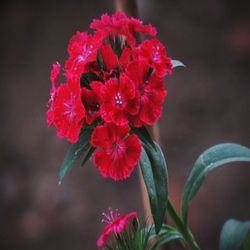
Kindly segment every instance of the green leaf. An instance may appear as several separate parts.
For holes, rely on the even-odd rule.
[[[180,67],[186,67],[181,61],[177,60],[171,60],[171,61],[173,68]]]
[[[155,149],[156,151],[156,146],[147,129],[145,126],[143,126],[139,128],[133,128],[134,133],[138,135],[139,139],[143,142],[144,145],[150,149],[151,148]]]
[[[175,230],[177,229],[169,225],[163,224],[160,231],[157,234],[155,230],[155,226],[153,223],[153,225],[146,227],[145,230],[147,230],[149,233],[149,240],[151,240],[156,237],[160,237],[165,234],[171,230]]]
[[[87,147],[86,152],[84,156],[83,160],[81,164],[83,166],[88,160],[92,155],[96,148],[92,147],[88,144],[88,149]]]
[[[243,249],[246,250],[250,250],[250,230],[245,238],[243,245]]]
[[[154,250],[158,249],[162,246],[171,241],[179,239],[180,240],[184,240],[184,239],[181,233],[179,233],[176,229],[173,229],[169,230],[160,236],[160,237],[157,241],[150,249],[150,250]]]
[[[246,250],[250,248],[249,240],[250,226],[250,221],[246,222],[241,222],[236,220],[230,219],[224,225],[221,232],[220,239],[220,250],[238,250],[242,248],[244,245],[244,249]]]
[[[155,144],[156,150],[150,149],[144,146],[142,149],[142,152],[140,160],[140,165],[147,190],[149,197],[150,204],[151,210],[155,225],[155,230],[157,234],[160,231],[163,223],[166,210],[167,206],[168,192],[168,183],[167,168],[166,164],[165,159],[159,145]]]
[[[73,144],[71,144],[67,152],[63,162],[60,168],[59,177],[59,183],[61,183],[65,176],[70,172],[74,165],[74,164],[79,157],[81,156],[84,151],[84,150],[89,143],[93,128],[85,128],[81,133],[77,142]]]
[[[250,149],[241,145],[232,143],[226,143],[224,144],[219,144],[212,147],[207,150],[202,154],[199,157],[195,163],[188,179],[186,183],[184,188],[184,192],[182,200],[182,216],[185,224],[187,224],[187,218],[188,208],[189,204],[192,199],[197,193],[205,178],[209,173],[218,167],[231,162],[235,162],[239,161],[244,162],[250,162]]]

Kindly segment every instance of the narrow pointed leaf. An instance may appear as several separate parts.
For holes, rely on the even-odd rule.
[[[180,67],[186,67],[181,61],[177,60],[171,60],[173,68]]]
[[[227,143],[223,144],[219,144],[212,147],[207,150],[202,154],[198,158],[193,167],[189,177],[186,183],[184,188],[184,192],[182,200],[182,215],[185,225],[187,222],[187,216],[189,203],[199,190],[200,187],[203,183],[207,175],[216,168],[228,163],[235,162],[250,162],[250,149],[241,145],[232,143]]]
[[[153,239],[154,237],[158,237],[164,234],[170,230],[175,228],[174,227],[164,224],[162,226],[160,232],[156,233],[155,230],[155,226],[154,224],[150,226],[149,226],[146,228],[144,229],[147,230],[149,233],[149,240]]]
[[[88,149],[87,149],[85,154],[81,165],[83,166],[89,159],[92,155],[96,148],[92,147],[89,145],[88,144]]]
[[[179,239],[177,240],[184,240],[184,239],[181,233],[180,233],[176,230],[171,230],[162,235],[161,236],[157,241],[150,249],[151,250],[156,250],[160,248],[162,246],[171,241]]]
[[[244,250],[248,250],[250,247],[249,237],[250,229],[250,221],[246,222],[241,222],[236,220],[230,219],[224,225],[221,232],[220,239],[220,250],[239,250],[243,248]]]
[[[140,164],[145,184],[148,192],[151,210],[153,217],[155,225],[155,230],[157,234],[160,231],[163,223],[166,210],[167,206],[168,190],[168,183],[167,168],[166,164],[165,159],[159,145],[155,144],[156,150],[150,149],[144,146],[142,150],[141,158],[140,160]]]
[[[169,225],[163,224],[161,229],[157,234],[155,230],[155,226],[154,224],[152,225],[147,227],[146,230],[149,231],[149,240],[151,240],[156,237],[160,237],[170,231],[178,230],[174,227]]]
[[[156,148],[156,146],[147,129],[145,126],[143,126],[139,128],[133,128],[134,133],[138,135],[139,139],[143,142],[143,144],[149,148],[157,149]]]
[[[90,139],[93,129],[91,128],[87,128],[81,133],[77,142],[73,144],[71,144],[67,152],[63,162],[60,168],[59,177],[59,183],[61,183],[64,178],[70,171],[73,168],[74,164],[79,157],[81,156],[84,151],[84,150],[89,143]]]

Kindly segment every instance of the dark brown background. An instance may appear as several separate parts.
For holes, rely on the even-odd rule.
[[[50,86],[49,75],[51,64],[57,60],[63,62],[67,56],[66,47],[70,38],[77,30],[85,31],[93,18],[97,18],[104,12],[112,13],[114,9],[112,0],[100,1],[96,0],[88,1],[10,1],[1,1],[1,61],[1,93],[0,105],[1,113],[1,130],[0,215],[0,250],[53,250],[57,249],[66,250],[95,249],[95,242],[103,226],[100,222],[102,212],[110,206],[124,212],[136,210],[142,215],[142,210],[137,170],[128,181],[114,183],[110,180],[103,179],[90,162],[85,168],[76,168],[60,187],[57,183],[58,169],[68,145],[66,141],[57,138],[54,129],[47,129],[45,115]],[[194,0],[185,1],[177,0],[173,1],[139,0],[140,14],[145,23],[149,22],[156,26],[160,38],[167,47],[169,56],[181,60],[187,65],[186,69],[175,69],[173,76],[166,78],[168,95],[164,108],[164,113],[160,123],[162,146],[166,154],[170,176],[170,192],[175,204],[179,204],[182,188],[193,163],[199,154],[208,147],[220,142],[235,142],[250,146],[249,134],[250,122],[249,112],[250,108],[250,56],[249,1],[217,0],[200,1]],[[231,217],[244,220],[250,219],[250,171],[249,164],[232,164],[232,166],[215,171],[207,180],[191,207],[190,216],[191,227],[203,249],[217,249],[220,229],[225,220]]]

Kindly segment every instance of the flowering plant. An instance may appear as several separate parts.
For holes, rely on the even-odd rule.
[[[58,85],[61,66],[58,62],[53,65],[50,78],[52,84],[47,114],[47,122],[49,127],[55,125],[58,137],[67,139],[71,144],[61,167],[59,177],[60,183],[78,158],[83,157],[83,165],[93,155],[94,163],[103,177],[110,178],[116,181],[128,178],[139,163],[147,189],[154,225],[142,228],[135,212],[121,216],[111,214],[106,216],[108,224],[97,242],[98,248],[117,249],[148,249],[151,238],[158,236],[157,240],[152,243],[152,250],[172,240],[180,240],[183,245],[192,249],[200,249],[188,227],[187,218],[189,203],[197,193],[205,178],[212,170],[226,163],[237,161],[250,161],[250,149],[236,144],[230,143],[217,145],[204,152],[197,160],[186,184],[183,195],[181,218],[177,213],[168,198],[168,181],[167,168],[164,156],[159,145],[153,141],[146,127],[151,126],[162,116],[162,106],[167,93],[164,83],[164,78],[172,73],[173,67],[184,66],[181,62],[168,57],[164,46],[156,37],[156,29],[151,25],[144,25],[140,20],[126,17],[121,11],[110,16],[105,14],[98,20],[94,20],[89,27],[94,30],[94,35],[83,32],[77,32],[71,39],[68,46],[68,52],[69,56],[64,65],[64,72],[65,82]],[[224,226],[221,237],[221,249],[225,249],[225,243],[231,236],[232,228],[237,226],[244,229],[240,239],[236,237],[232,244],[242,245],[250,228],[248,224],[241,224],[235,221],[231,221]],[[166,214],[171,217],[176,226],[172,227],[164,224]],[[108,246],[107,240],[114,233],[114,242]],[[146,40],[139,42],[139,34],[147,36]]]

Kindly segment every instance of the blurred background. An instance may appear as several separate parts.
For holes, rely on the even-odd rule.
[[[25,1],[1,1],[0,20],[1,39],[0,96],[1,123],[0,146],[1,153],[0,164],[0,250],[66,250],[95,249],[95,242],[104,226],[101,222],[101,213],[109,207],[118,208],[122,212],[138,211],[141,216],[143,211],[137,170],[127,181],[116,182],[102,178],[95,167],[90,163],[83,168],[77,166],[59,187],[57,180],[58,171],[68,146],[67,142],[56,137],[55,129],[48,129],[46,123],[46,106],[49,96],[50,85],[49,76],[52,63],[56,61],[63,63],[67,56],[66,50],[69,39],[77,30],[86,31],[92,19],[99,18],[103,12],[114,13],[114,0],[70,1],[63,0]],[[178,208],[183,186],[193,164],[200,153],[213,144],[224,142],[236,142],[250,147],[250,22],[250,1],[214,0],[201,1],[139,0],[139,14],[145,23],[152,23],[158,30],[158,36],[166,46],[168,55],[185,63],[187,68],[176,68],[172,76],[166,79],[168,94],[162,119],[159,121],[162,146],[167,158],[170,178],[170,196]],[[229,218],[244,220],[250,219],[250,165],[242,163],[218,170],[208,177],[198,196],[193,200],[190,210],[190,225],[203,249],[218,249],[219,233],[224,222]]]

